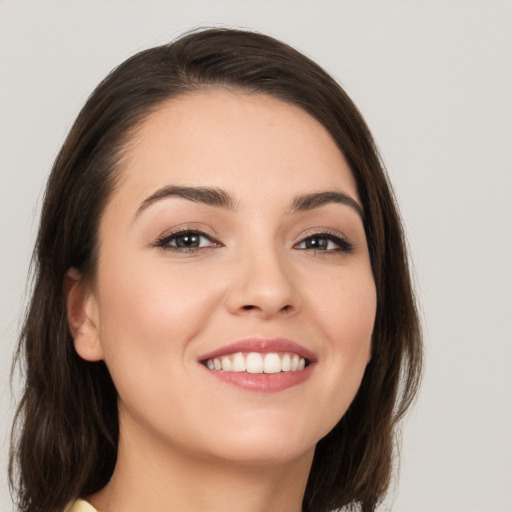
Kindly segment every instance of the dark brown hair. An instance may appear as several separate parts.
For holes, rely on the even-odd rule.
[[[292,48],[272,38],[257,33],[227,29],[208,29],[192,32],[171,43],[140,52],[112,71],[93,93],[79,115],[56,160],[47,185],[33,261],[34,283],[32,297],[20,339],[18,358],[23,359],[26,382],[13,430],[10,473],[12,486],[22,512],[61,512],[71,500],[93,493],[107,484],[116,463],[118,426],[116,390],[104,362],[86,362],[76,354],[67,322],[63,281],[68,268],[77,267],[85,276],[94,274],[100,216],[116,183],[117,172],[123,152],[140,123],[165,101],[187,92],[219,87],[269,95],[303,108],[329,131],[352,168],[364,210],[364,223],[376,287],[378,304],[372,342],[372,356],[353,404],[332,431],[317,446],[303,502],[303,511],[325,512],[343,507],[366,512],[374,510],[389,486],[396,426],[417,392],[421,367],[421,338],[401,225],[393,195],[370,132],[358,110],[340,86],[314,62]]]

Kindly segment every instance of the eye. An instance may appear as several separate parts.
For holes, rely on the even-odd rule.
[[[341,236],[330,233],[317,233],[304,239],[295,246],[297,249],[318,251],[351,253],[353,249],[353,244]]]
[[[189,252],[210,247],[220,247],[219,243],[215,241],[209,236],[201,231],[193,230],[182,230],[165,235],[155,242],[154,246],[169,250]]]

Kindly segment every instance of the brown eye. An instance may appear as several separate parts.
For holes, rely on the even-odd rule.
[[[331,245],[335,245],[333,242],[325,238],[317,237],[310,237],[299,244],[300,248],[308,249],[323,250],[329,250],[329,242],[331,242]]]
[[[190,234],[177,235],[174,239],[176,247],[191,248],[195,248],[200,247],[201,241],[201,235],[195,234],[190,233]]]
[[[207,235],[199,231],[180,231],[182,232],[168,234],[156,242],[155,246],[165,249],[191,251],[204,248],[220,246],[221,245],[214,241]]]
[[[339,236],[328,233],[320,233],[306,238],[297,244],[296,248],[303,250],[308,250],[332,252],[339,252],[350,253],[353,248],[352,244],[347,240]]]

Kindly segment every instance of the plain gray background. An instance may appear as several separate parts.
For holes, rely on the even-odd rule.
[[[410,240],[426,337],[427,367],[420,399],[404,426],[400,479],[383,510],[402,512],[510,512],[512,508],[512,343],[512,215],[510,198],[512,190],[512,3],[508,0],[300,0],[216,1],[0,0],[0,463],[6,465],[9,427],[13,412],[13,399],[8,389],[8,376],[25,290],[27,269],[35,234],[42,189],[52,163],[76,114],[93,88],[116,65],[136,51],[169,40],[185,30],[200,25],[225,25],[257,29],[290,43],[320,63],[340,81],[362,111],[374,133],[396,190]],[[0,474],[0,511],[12,510],[3,468]]]

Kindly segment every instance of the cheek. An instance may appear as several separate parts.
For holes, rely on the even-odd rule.
[[[185,265],[172,266],[163,264],[136,265],[128,261],[124,261],[111,270],[105,265],[98,281],[106,284],[99,292],[100,334],[107,364],[113,373],[127,363],[141,373],[146,366],[148,373],[164,361],[183,359],[189,343],[203,328],[217,293],[204,272],[196,268],[194,272],[190,272]]]
[[[344,297],[343,302],[336,316],[338,332],[347,334],[339,340],[349,355],[365,357],[365,364],[370,356],[371,346],[371,340],[373,331],[376,312],[376,292],[373,278],[354,283],[347,291]]]
[[[218,302],[218,284],[197,264],[193,272],[184,265],[169,265],[165,262],[142,264],[126,260],[114,268],[104,266],[97,282],[106,283],[100,293],[100,336],[104,351],[104,358],[119,395],[121,408],[124,414],[136,419],[138,423],[164,431],[175,431],[177,436],[185,438],[187,422],[183,420],[188,413],[186,397],[191,394],[190,383],[194,376],[194,359],[189,355],[199,334],[206,329],[213,309]]]
[[[339,348],[339,354],[342,358],[341,364],[351,363],[356,374],[356,378],[362,379],[365,368],[371,357],[371,343],[376,311],[376,291],[373,279],[354,283],[344,297],[343,303],[335,316],[336,320],[334,327],[341,335],[338,340]]]
[[[326,334],[336,349],[343,350],[356,354],[362,350],[367,350],[372,335],[376,311],[376,289],[371,269],[364,266],[361,268],[351,269],[347,272],[341,272],[337,275],[326,276],[321,284],[317,278],[310,288],[316,292],[310,294],[310,303],[318,318],[318,323],[324,327]]]
[[[334,278],[325,282],[324,292],[315,294],[311,302],[317,325],[321,328],[324,339],[329,341],[325,344],[319,363],[323,378],[323,389],[316,399],[318,409],[325,412],[326,433],[333,427],[345,413],[357,393],[367,365],[371,356],[371,342],[376,310],[376,291],[372,274],[370,270]]]

